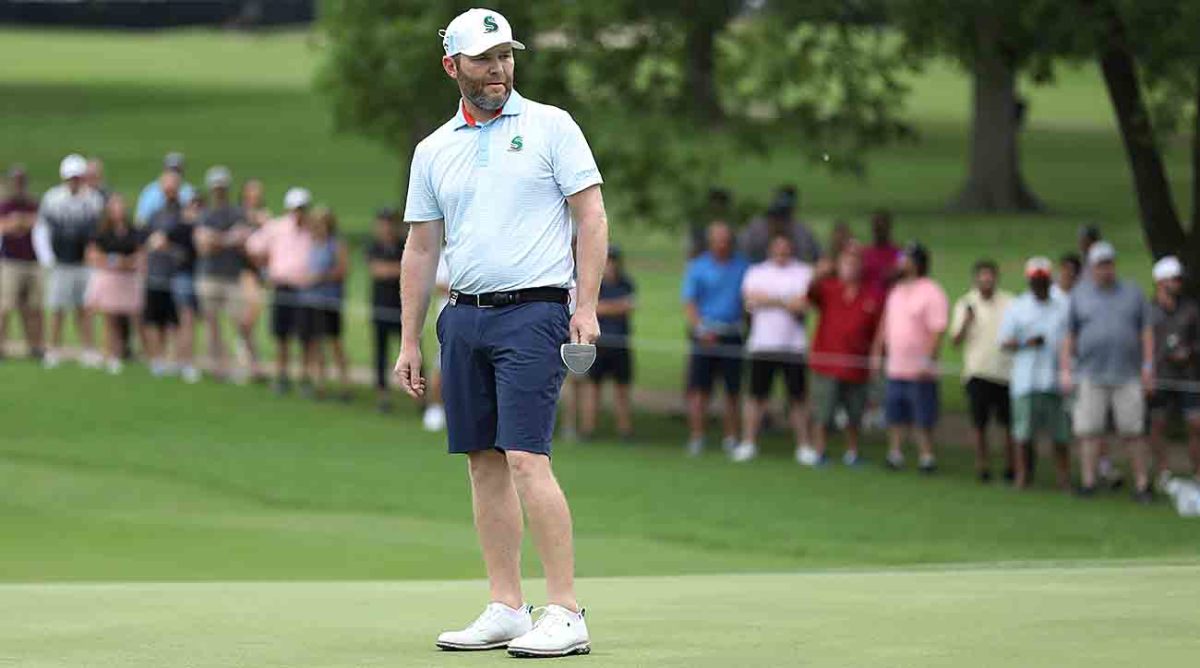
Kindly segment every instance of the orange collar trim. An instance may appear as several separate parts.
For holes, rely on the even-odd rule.
[[[478,122],[469,111],[465,104],[465,100],[460,102],[463,117],[469,127],[475,127]],[[497,110],[493,116],[486,120],[490,120],[501,115],[503,111],[503,106],[501,109]]]

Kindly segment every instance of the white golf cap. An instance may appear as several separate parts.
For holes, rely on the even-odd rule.
[[[1097,241],[1089,248],[1087,259],[1088,265],[1095,265],[1104,262],[1109,262],[1115,260],[1117,254],[1115,248],[1108,241]]]
[[[60,179],[65,180],[83,177],[87,170],[87,160],[82,156],[78,154],[71,154],[62,159],[60,166]]]
[[[1176,256],[1166,256],[1157,261],[1153,267],[1152,274],[1155,282],[1179,278],[1183,276],[1184,268]]]
[[[286,210],[292,210],[306,207],[310,205],[312,201],[312,196],[309,190],[301,187],[292,187],[285,193],[284,202],[284,206]]]
[[[210,190],[216,188],[228,188],[232,182],[232,175],[230,170],[224,166],[217,165],[210,168],[206,171],[205,178],[206,187]]]
[[[1025,265],[1024,270],[1026,278],[1033,278],[1037,277],[1050,278],[1053,271],[1053,265],[1050,259],[1043,256],[1036,256],[1028,259]]]
[[[507,19],[499,13],[490,9],[472,8],[459,15],[443,30],[439,31],[446,55],[451,56],[458,54],[469,56],[477,56],[498,45],[509,44],[515,49],[525,49],[524,44],[513,39],[512,29]]]

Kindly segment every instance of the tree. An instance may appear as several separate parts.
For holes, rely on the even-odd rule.
[[[1155,258],[1175,253],[1193,270],[1189,274],[1190,293],[1200,293],[1200,205],[1200,51],[1194,38],[1200,24],[1200,8],[1196,4],[1161,0],[1079,0],[1116,118],[1128,160],[1135,189],[1141,225],[1149,247]],[[1184,120],[1191,117],[1192,197],[1191,223],[1185,227],[1171,190],[1162,153],[1163,140],[1182,126]]]
[[[954,211],[1038,211],[1044,206],[1025,181],[1020,168],[1019,137],[1026,108],[1017,91],[1018,74],[1031,74],[1037,82],[1050,80],[1054,58],[1070,53],[1070,17],[1063,3],[1052,0],[886,0],[891,21],[902,31],[908,48],[922,56],[947,55],[959,62],[972,76],[972,114],[967,181],[947,206]]]

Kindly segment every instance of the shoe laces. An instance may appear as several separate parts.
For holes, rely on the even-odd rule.
[[[531,630],[536,630],[545,623],[550,623],[556,621],[560,621],[569,626],[571,622],[571,612],[560,606],[541,606],[533,609],[532,613],[541,613]]]
[[[500,613],[500,612],[494,605],[488,605],[485,609],[468,628],[470,630],[476,630],[497,619]]]

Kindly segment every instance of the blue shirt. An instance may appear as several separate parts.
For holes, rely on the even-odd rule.
[[[1068,326],[1076,341],[1076,373],[1080,378],[1104,385],[1120,385],[1139,379],[1142,362],[1142,332],[1151,326],[1149,307],[1140,289],[1128,281],[1120,280],[1108,287],[1102,287],[1094,281],[1081,282],[1071,293]]]
[[[1019,345],[1039,336],[1045,340],[1041,347],[1020,347],[1013,353],[1009,386],[1011,396],[1018,397],[1033,393],[1058,393],[1059,352],[1067,331],[1068,303],[1066,298],[1050,295],[1046,301],[1038,301],[1031,292],[1026,292],[1012,301],[1004,314],[997,341],[998,346],[1015,338]]]
[[[339,247],[337,240],[332,237],[322,243],[314,242],[308,258],[308,269],[311,275],[317,276],[329,273],[336,267]],[[302,297],[315,306],[333,306],[341,303],[343,288],[342,281],[320,281],[302,290]]]
[[[601,333],[598,344],[614,346],[623,346],[628,344],[627,339],[631,333],[630,318],[628,314],[618,316],[598,316]],[[599,301],[632,299],[636,290],[633,282],[624,276],[620,276],[617,281],[602,281],[599,291]]]
[[[567,111],[524,99],[514,89],[498,117],[483,122],[466,118],[460,103],[457,115],[422,141],[414,150],[404,219],[411,224],[443,219],[445,226],[445,253],[452,288],[470,294],[544,287],[573,287],[574,265],[571,249],[573,226],[566,198],[603,181],[583,133]]]
[[[717,261],[711,253],[707,252],[688,262],[682,289],[683,302],[694,304],[700,316],[702,328],[724,333],[740,327],[744,313],[741,288],[744,276],[750,265],[739,253],[722,262]]]
[[[153,215],[165,206],[166,200],[158,180],[156,179],[144,187],[139,196],[136,207],[135,216],[136,223],[144,225],[149,222]],[[185,207],[194,198],[194,189],[189,183],[183,182],[180,187],[179,192],[180,203]]]

